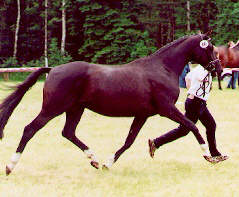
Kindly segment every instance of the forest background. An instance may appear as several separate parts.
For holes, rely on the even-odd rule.
[[[193,0],[189,1],[185,0],[170,0],[166,1],[154,0],[121,0],[117,1],[103,0],[41,0],[37,1],[33,0],[2,0],[0,4],[0,67],[11,67],[44,66],[47,57],[49,66],[54,66],[71,61],[85,61],[104,64],[120,64],[129,62],[137,58],[148,55],[152,53],[164,45],[178,38],[187,34],[192,34],[200,30],[204,33],[210,29],[214,30],[212,36],[214,45],[224,45],[230,40],[237,41],[239,38],[239,2],[230,0]]]

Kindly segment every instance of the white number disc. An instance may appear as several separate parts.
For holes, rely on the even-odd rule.
[[[200,43],[200,47],[203,48],[207,48],[209,44],[207,40],[202,40]]]

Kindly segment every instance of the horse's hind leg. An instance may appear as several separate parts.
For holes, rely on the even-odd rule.
[[[88,158],[92,160],[91,163],[92,166],[98,169],[99,167],[99,163],[96,157],[92,151],[82,142],[75,136],[75,130],[80,120],[84,110],[84,108],[77,109],[79,108],[75,108],[71,110],[66,112],[66,122],[64,128],[62,132],[62,135],[73,143],[81,149],[86,154]]]
[[[111,157],[109,159],[103,166],[103,169],[109,169],[117,160],[121,155],[126,150],[132,145],[136,138],[140,130],[146,121],[147,119],[147,117],[135,117],[131,126],[129,133],[123,146]]]
[[[7,175],[11,173],[15,166],[18,162],[22,153],[23,152],[26,145],[30,139],[34,136],[36,132],[46,125],[46,123],[58,115],[49,115],[48,113],[41,111],[37,117],[28,125],[24,128],[24,132],[18,147],[11,159],[11,163],[6,166],[6,173]]]

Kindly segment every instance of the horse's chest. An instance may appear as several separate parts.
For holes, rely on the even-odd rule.
[[[179,88],[178,79],[177,81],[175,76],[174,78],[168,79],[170,78],[166,78],[162,81],[155,80],[151,82],[152,86],[152,90],[154,97],[158,98],[159,99],[166,99],[172,101],[176,101],[179,95]]]

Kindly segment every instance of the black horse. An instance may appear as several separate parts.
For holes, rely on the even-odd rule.
[[[214,53],[214,47],[210,42],[207,34],[200,34],[183,37],[163,47],[150,56],[138,59],[127,64],[118,66],[111,66],[92,64],[85,62],[73,62],[53,68],[41,68],[29,75],[25,81],[16,87],[16,90],[5,99],[0,106],[0,138],[3,138],[3,130],[10,116],[25,94],[36,82],[40,75],[45,73],[49,73],[44,85],[42,109],[38,115],[30,124],[25,127],[24,132],[19,145],[11,160],[11,162],[6,168],[6,173],[9,174],[17,163],[27,143],[34,135],[38,130],[45,126],[47,122],[65,112],[66,114],[66,123],[61,134],[81,149],[91,160],[91,165],[99,169],[99,164],[93,152],[81,141],[75,135],[75,129],[80,120],[84,110],[86,108],[103,115],[115,117],[134,117],[134,119],[125,143],[103,167],[109,168],[120,156],[123,152],[131,146],[148,117],[158,114],[166,117],[183,125],[192,131],[200,145],[205,144],[205,142],[194,123],[185,117],[175,106],[177,100],[179,95],[179,77],[185,65],[190,61],[196,61],[210,71],[216,67],[217,71],[221,73],[221,66]],[[204,41],[204,45],[200,44]]]

